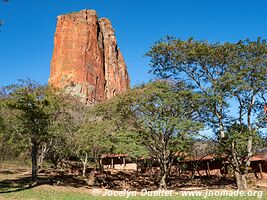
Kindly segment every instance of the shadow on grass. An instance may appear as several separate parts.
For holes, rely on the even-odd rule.
[[[71,175],[55,175],[57,176],[52,176],[38,177],[38,181],[33,182],[30,176],[29,177],[25,177],[10,179],[8,179],[0,181],[0,194],[3,193],[7,193],[18,192],[23,190],[27,190],[41,185],[52,185],[69,186],[77,188],[87,186],[86,181],[79,179]]]

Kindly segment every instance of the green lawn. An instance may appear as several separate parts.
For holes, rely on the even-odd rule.
[[[174,195],[170,197],[148,197],[138,196],[126,198],[127,197],[111,197],[97,196],[93,196],[88,192],[81,192],[78,190],[71,190],[65,189],[63,190],[53,189],[53,187],[36,187],[34,188],[20,191],[16,192],[6,193],[1,193],[0,196],[0,200],[106,200],[119,199],[142,200],[162,199],[177,200],[195,200],[199,199],[216,200],[221,200],[219,199],[226,200],[230,199],[243,200],[247,200],[260,199],[256,197],[210,197],[206,198],[200,197],[183,197],[180,195]],[[267,200],[267,194],[266,191],[261,199],[265,199]]]

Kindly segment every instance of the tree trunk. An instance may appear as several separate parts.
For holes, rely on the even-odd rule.
[[[88,158],[87,153],[85,153],[85,158],[83,162],[82,160],[83,166],[83,168],[82,175],[84,179],[86,177],[86,174],[87,162]]]
[[[38,160],[39,162],[39,166],[38,164],[39,168],[42,168],[44,159],[46,155],[48,150],[47,145],[47,143],[43,143],[41,146]]]
[[[239,172],[235,171],[235,175],[237,186],[238,189],[241,190],[245,190],[247,189],[247,185],[246,176],[245,174],[240,174]]]
[[[36,181],[37,179],[37,164],[38,148],[38,144],[36,142],[32,142],[32,150],[31,154],[32,160],[32,181]]]
[[[169,176],[170,168],[171,164],[169,163],[167,162],[169,161],[166,161],[162,163],[160,169],[160,175],[161,173],[159,188],[160,189],[166,190],[167,188],[167,183]]]
[[[252,145],[253,139],[253,137],[251,136],[249,136],[247,144],[247,155],[246,166],[245,170],[247,174],[248,173],[251,161],[250,163],[250,160],[252,156],[252,147],[253,143]]]
[[[233,141],[232,143],[232,148],[233,164],[232,162],[235,171],[235,175],[237,187],[240,190],[246,190],[247,188],[246,174],[247,172],[246,170],[242,172],[241,173],[241,168],[239,163],[238,160],[236,152],[236,147]]]
[[[195,169],[194,171],[193,169],[192,174],[190,179],[193,180],[195,176]]]
[[[95,151],[94,156],[95,170],[97,170],[98,166],[100,169],[100,160],[97,153]]]
[[[165,173],[163,173],[161,177],[160,184],[159,183],[159,188],[162,189],[166,190],[167,188],[167,174]]]
[[[219,130],[220,135],[220,139],[224,139],[225,137],[224,129],[224,125],[222,119],[222,112],[223,108],[221,104],[220,106],[220,110],[218,111],[217,112],[217,108],[215,104],[215,113],[219,121],[219,128],[220,132]]]
[[[248,170],[250,166],[250,160],[252,156],[253,139],[253,136],[251,135],[254,135],[252,127],[251,122],[252,109],[255,102],[255,95],[257,94],[254,94],[251,98],[250,104],[248,109],[247,118],[247,122],[250,135],[249,134],[247,145],[247,157],[245,169],[245,172],[248,173]]]

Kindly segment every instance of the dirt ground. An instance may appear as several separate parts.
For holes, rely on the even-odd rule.
[[[32,183],[31,180],[31,169],[25,166],[9,165],[1,165],[0,172],[0,193],[5,193],[13,191],[18,191],[33,187],[50,188],[61,191],[73,191],[91,194],[97,191],[97,193],[104,193],[106,189],[119,191],[125,189],[133,191],[140,191],[145,188],[148,190],[157,190],[158,186],[157,174],[142,174],[132,171],[124,171],[110,170],[100,171],[88,170],[86,179],[84,179],[79,175],[80,171],[76,171],[57,169],[44,169],[39,171],[39,178],[38,182]],[[169,184],[168,189],[171,190],[181,191],[188,190],[204,190],[208,189],[213,190],[218,190],[222,189],[227,190],[231,190],[236,189],[234,179],[229,178],[225,179],[216,177],[197,177],[193,180],[189,180],[188,177],[172,177]],[[259,180],[250,181],[251,188],[267,191],[267,178]]]

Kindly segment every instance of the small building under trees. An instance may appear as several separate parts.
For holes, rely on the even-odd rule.
[[[129,170],[137,170],[137,163],[130,160],[128,154],[104,154],[100,156],[100,163],[104,168],[108,169],[112,169]]]
[[[189,174],[194,178],[194,176],[226,176],[230,173],[229,170],[230,164],[224,156],[220,157],[212,155],[209,155],[201,157],[186,157],[182,160],[174,162],[172,168],[172,172],[176,172],[175,174],[179,175],[184,173]],[[137,161],[133,161],[130,159],[128,154],[103,154],[100,158],[100,164],[106,169],[129,170],[138,170],[138,166],[142,163],[150,163],[145,166],[146,170],[155,169],[159,168],[159,164],[151,158],[147,159],[142,158]],[[249,172],[254,173],[257,178],[262,179],[263,177],[267,177],[267,154],[265,155],[254,155],[251,159],[251,164]]]

